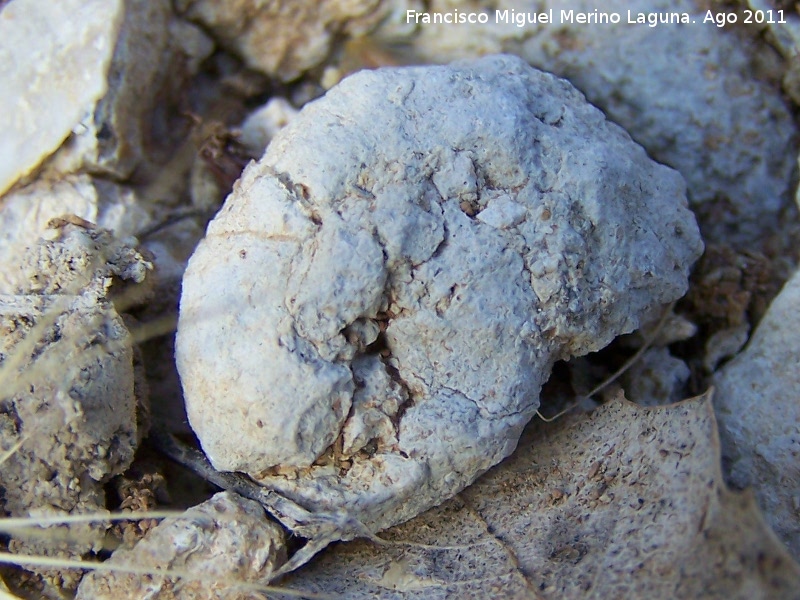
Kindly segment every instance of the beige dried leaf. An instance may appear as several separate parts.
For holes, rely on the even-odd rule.
[[[360,541],[331,549],[285,582],[290,587],[358,598],[482,598],[486,597],[531,598],[761,598],[792,597],[800,587],[800,569],[764,523],[750,495],[726,490],[720,470],[719,443],[709,394],[665,407],[642,408],[620,397],[591,414],[573,415],[553,424],[535,423],[524,433],[516,453],[450,502],[384,534],[385,546]]]
[[[389,543],[381,546],[363,539],[331,547],[299,571],[282,581],[280,585],[336,598],[360,599],[425,598],[539,598],[519,568],[511,549],[489,531],[481,517],[456,497],[408,522],[383,532],[383,536]]]

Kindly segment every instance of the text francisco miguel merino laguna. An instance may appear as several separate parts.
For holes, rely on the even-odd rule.
[[[520,27],[530,24],[553,24],[555,15],[559,17],[559,23],[596,24],[616,24],[622,22],[622,16],[617,12],[588,11],[560,10],[557,15],[553,9],[541,12],[525,12],[508,10],[495,10],[494,23],[514,24]],[[408,9],[406,13],[406,24],[484,24],[490,22],[490,14],[483,12],[467,12],[456,10],[445,12],[429,13]],[[680,12],[646,13],[628,10],[626,23],[635,24],[646,24],[652,27],[662,24],[692,23],[690,13]]]

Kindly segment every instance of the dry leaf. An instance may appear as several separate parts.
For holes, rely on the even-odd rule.
[[[515,454],[462,493],[458,498],[382,535],[389,543],[383,547],[367,542],[337,545],[284,582],[288,587],[356,598],[456,598],[506,597],[511,598],[756,598],[799,597],[800,569],[765,525],[750,495],[727,491],[722,481],[716,427],[709,394],[666,407],[642,408],[620,398],[589,414],[574,415],[552,424],[537,422],[527,429]]]
[[[521,571],[511,550],[490,532],[482,518],[456,497],[408,522],[385,531],[382,536],[390,543],[382,546],[362,540],[334,545],[298,572],[280,583],[294,589],[353,600],[379,597],[383,599],[438,598],[539,598]]]

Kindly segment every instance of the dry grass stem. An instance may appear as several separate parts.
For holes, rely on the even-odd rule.
[[[59,569],[82,569],[103,572],[113,572],[191,580],[218,584],[219,580],[212,576],[194,572],[171,569],[154,569],[127,565],[111,564],[107,562],[92,562],[45,556],[24,555],[0,552],[0,563],[4,563],[24,567],[28,566],[45,567]],[[322,600],[334,598],[329,595],[322,595],[241,581],[231,579],[226,582],[233,588],[258,592],[269,592],[292,597],[318,599]]]

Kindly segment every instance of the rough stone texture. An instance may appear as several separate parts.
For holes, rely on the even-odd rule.
[[[73,223],[70,219],[52,221],[46,238],[27,252],[21,268],[22,279],[26,282],[17,292],[25,294],[81,296],[96,300],[105,300],[113,279],[138,283],[143,282],[147,274],[153,267],[132,244],[133,240],[119,240],[109,231],[84,222]]]
[[[655,347],[646,351],[641,357],[623,376],[621,382],[628,399],[643,406],[665,405],[680,401],[686,397],[686,385],[690,377],[690,370],[684,361],[671,355],[668,348],[662,347]]]
[[[319,101],[307,106],[273,141],[260,163],[249,166],[191,259],[184,281],[176,354],[191,423],[216,469],[246,471],[313,511],[346,511],[374,530],[402,521],[450,496],[513,451],[522,428],[538,408],[538,393],[555,360],[598,350],[686,291],[688,268],[703,249],[677,173],[657,163],[567,82],[532,69],[516,57],[500,56],[448,66],[377,70],[349,77]]]
[[[109,73],[109,90],[95,108],[93,123],[97,145],[96,156],[92,157],[92,168],[120,178],[128,178],[143,156],[148,133],[152,135],[153,115],[158,92],[162,90],[164,74],[160,64],[170,62],[170,24],[172,13],[169,0],[126,0],[124,21],[120,31]]]
[[[705,348],[705,355],[703,361],[703,365],[708,373],[713,373],[724,360],[736,355],[742,349],[749,339],[751,330],[748,323],[743,323],[738,326],[717,331],[711,334],[706,341]]]
[[[319,64],[325,59],[338,36],[358,35],[374,27],[386,14],[390,3],[384,0],[238,0],[176,0],[175,4],[179,13],[211,30],[223,45],[240,55],[250,67],[286,81],[294,80],[305,71]]]
[[[761,247],[786,225],[780,214],[792,204],[790,187],[797,151],[794,123],[778,87],[758,78],[770,74],[764,47],[755,40],[756,27],[723,30],[701,22],[704,14],[692,0],[614,0],[604,3],[600,10],[622,14],[621,25],[558,24],[561,9],[592,12],[599,7],[594,0],[554,1],[513,0],[501,2],[497,8],[521,11],[555,10],[557,24],[455,27],[450,25],[421,27],[414,46],[423,61],[445,62],[470,53],[509,51],[524,57],[530,64],[569,79],[593,103],[604,110],[610,119],[622,125],[654,158],[680,171],[687,181],[689,201],[697,213],[704,239],[731,243],[749,249]],[[626,24],[628,10],[650,12],[688,11],[701,20],[696,24],[652,27]],[[472,10],[476,3],[452,0],[435,0],[430,11]]]
[[[32,0],[14,0],[0,18],[1,52],[0,83],[5,91],[0,106],[10,120],[6,124],[0,115],[0,126],[6,133],[0,144],[0,194],[38,166],[37,178],[57,181],[66,174],[88,172],[118,181],[152,170],[164,158],[159,154],[176,142],[178,130],[170,113],[182,93],[181,87],[213,50],[214,42],[196,26],[175,17],[169,0],[124,0],[60,3],[53,9]]]
[[[16,293],[17,289],[26,284],[21,269],[27,248],[34,246],[47,231],[51,220],[71,215],[113,231],[117,237],[124,239],[150,224],[153,217],[137,198],[130,188],[91,178],[86,175],[71,175],[54,182],[39,180],[10,192],[0,202],[0,287],[0,293]]]
[[[800,553],[800,431],[800,371],[800,310],[800,274],[795,274],[775,300],[757,328],[745,350],[722,369],[716,376],[715,406],[720,427],[724,463],[731,483],[739,487],[753,487],[766,519],[794,554]]]
[[[0,132],[0,194],[37,166],[41,160],[56,150],[107,89],[107,72],[113,52],[116,35],[123,13],[123,0],[68,0],[52,3],[35,0],[16,0],[5,6],[0,15],[0,89]]]
[[[795,6],[779,0],[741,0],[741,4],[745,5],[755,13],[759,11],[767,17],[770,10],[773,17],[772,22],[766,18],[764,23],[756,26],[762,28],[772,45],[783,55],[787,62],[786,70],[782,81],[784,90],[795,104],[800,104],[800,57],[798,53],[800,49],[800,17]],[[784,22],[780,22],[778,9],[783,9],[782,15]]]
[[[164,149],[176,144],[184,129],[185,114],[176,122],[171,116],[175,103],[184,104],[178,111],[186,111],[184,86],[189,77],[197,72],[201,62],[214,51],[214,42],[196,26],[178,18],[173,13],[170,0],[124,0],[122,21],[116,36],[113,56],[107,71],[108,88],[106,93],[74,128],[71,136],[43,167],[41,176],[58,180],[64,173],[87,172],[116,180],[124,180],[136,173],[140,180],[144,174],[162,168]]]
[[[168,48],[170,31],[168,27],[171,15],[169,0],[124,0],[122,23],[115,44],[113,57],[108,69],[108,91],[84,120],[67,148],[56,157],[56,169],[66,173],[86,168],[94,172],[123,179],[129,177],[143,157],[145,138],[153,126],[151,122],[156,93],[161,89],[159,62],[169,62]],[[70,161],[77,163],[69,166]]]
[[[184,600],[243,600],[256,597],[252,590],[237,588],[237,583],[268,584],[270,575],[287,560],[283,530],[276,524],[267,519],[263,509],[259,504],[230,492],[220,492],[205,502],[186,511],[183,515],[166,519],[132,548],[123,548],[114,552],[106,564],[157,571],[166,569],[194,576],[183,580],[155,575],[132,574],[121,572],[104,573],[96,572],[86,575],[79,588],[76,600],[116,600],[120,598],[147,598],[151,600],[169,600],[177,598]]]
[[[90,231],[68,224],[51,232],[55,237],[31,250],[23,269],[25,285],[17,295],[0,294],[0,444],[3,453],[16,448],[5,461],[0,472],[4,511],[16,517],[105,511],[104,482],[130,465],[137,442],[137,405],[145,399],[138,398],[134,375],[132,341],[121,319],[105,296],[112,278],[141,282],[150,266],[134,249],[116,241],[106,230]],[[14,551],[79,556],[92,549],[102,539],[104,524],[64,526],[78,538],[16,536],[10,546]],[[73,588],[79,577],[75,572],[64,571],[45,577],[58,587]]]
[[[68,511],[81,504],[83,494],[103,496],[101,490],[93,483],[122,470],[132,458],[135,423],[131,348],[123,323],[110,306],[94,306],[92,299],[80,296],[19,296],[3,295],[0,305],[3,335],[2,361],[4,386],[2,397],[2,440],[5,451],[22,438],[26,441],[3,465],[2,475],[5,509],[14,514],[24,514],[27,509],[49,506]],[[24,372],[16,377],[5,371],[6,363],[17,360],[18,349],[31,331],[44,339],[34,347],[35,359],[22,361]]]

